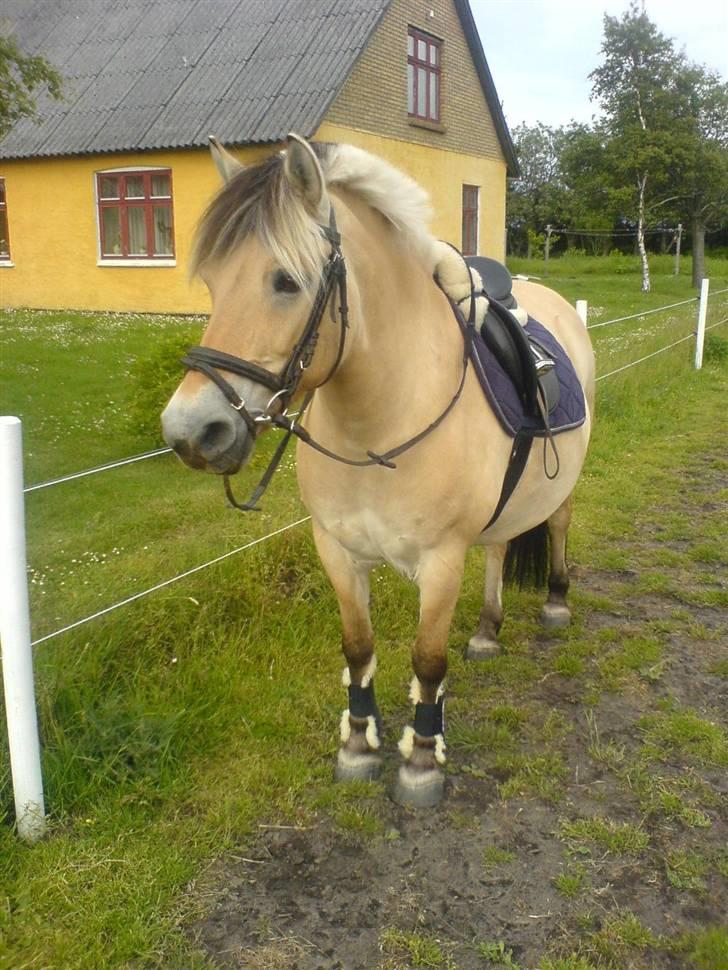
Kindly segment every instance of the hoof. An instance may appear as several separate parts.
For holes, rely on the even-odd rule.
[[[399,770],[398,778],[392,792],[393,801],[401,806],[421,809],[433,807],[439,804],[444,797],[445,781],[444,775],[438,769],[432,769],[425,771],[414,769],[408,765],[402,765]]]
[[[483,636],[479,634],[475,634],[470,640],[465,653],[466,659],[471,660],[487,659],[498,655],[501,651],[501,646],[497,641]]]
[[[360,781],[372,781],[377,779],[381,772],[381,758],[375,754],[368,754],[352,753],[340,748],[337,761],[334,771],[334,778],[335,782]]]
[[[571,621],[571,613],[567,606],[546,603],[542,608],[539,617],[539,621],[542,627],[546,629],[558,629],[567,627]]]

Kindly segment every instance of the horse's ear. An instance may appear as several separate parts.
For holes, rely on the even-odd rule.
[[[287,178],[295,192],[302,196],[305,205],[314,216],[322,221],[328,217],[328,199],[323,172],[317,157],[307,141],[294,133],[289,133],[287,137],[287,150],[285,154],[284,169]]]
[[[244,169],[244,166],[231,154],[224,148],[215,136],[211,135],[208,137],[212,156],[218,171],[224,182],[230,181],[236,174]]]

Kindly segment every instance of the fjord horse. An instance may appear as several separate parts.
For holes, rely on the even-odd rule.
[[[560,471],[552,481],[547,477],[541,449],[534,448],[513,494],[492,525],[486,528],[497,505],[513,444],[488,406],[472,369],[464,369],[463,336],[448,298],[433,280],[437,247],[428,230],[428,199],[417,183],[382,160],[350,145],[311,144],[292,134],[284,151],[246,169],[212,138],[213,157],[226,182],[200,223],[192,264],[211,291],[212,311],[201,347],[189,352],[188,372],[162,414],[165,440],[190,467],[232,475],[250,458],[256,434],[284,416],[293,395],[310,400],[297,449],[297,472],[302,498],[311,515],[316,547],[339,601],[349,703],[343,715],[336,775],[341,779],[375,777],[380,767],[380,720],[374,696],[375,651],[369,611],[369,574],[384,561],[417,584],[420,595],[419,628],[412,648],[414,724],[403,733],[396,799],[422,808],[442,798],[445,751],[442,710],[449,627],[459,593],[467,549],[477,543],[487,549],[484,600],[479,625],[467,648],[468,658],[488,657],[498,650],[504,558],[509,541],[541,525],[550,535],[549,594],[540,617],[547,627],[569,623],[565,551],[573,491],[586,454],[593,412],[594,358],[585,327],[573,308],[556,293],[533,282],[515,281],[517,302],[554,334],[572,360],[587,402],[584,424],[559,436]]]

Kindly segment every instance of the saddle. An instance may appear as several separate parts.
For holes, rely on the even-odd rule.
[[[507,268],[496,260],[480,256],[470,256],[465,258],[467,265],[478,272],[483,282],[483,292],[490,304],[480,330],[484,341],[513,384],[528,416],[536,418],[551,414],[559,404],[560,388],[555,371],[555,361],[544,347],[528,333],[510,311],[517,305],[512,292],[512,277]]]

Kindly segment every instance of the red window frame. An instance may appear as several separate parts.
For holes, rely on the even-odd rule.
[[[2,222],[4,225],[6,252],[0,248],[0,262],[11,262],[10,238],[7,199],[5,179],[0,176],[0,240],[2,237]]]
[[[442,42],[435,38],[411,26],[408,30],[407,84],[408,114],[410,118],[437,123],[441,120],[442,87],[441,82],[442,68]]]
[[[175,258],[175,246],[172,175],[171,169],[152,169],[150,170],[102,171],[96,173],[96,181],[100,250],[100,260],[134,260],[138,259],[159,260]],[[154,208],[164,208],[169,210],[170,252],[155,252]],[[144,214],[144,231],[147,252],[130,252],[129,213],[130,209],[142,209]],[[120,238],[120,252],[110,252],[111,245],[106,238],[104,209],[115,209],[119,211]],[[154,195],[152,191],[152,178],[167,177],[169,185],[168,195]],[[143,195],[128,195],[128,181],[142,179]],[[117,197],[104,195],[103,180],[117,180]]]
[[[462,191],[462,253],[466,256],[477,255],[479,219],[479,186],[463,184]]]

